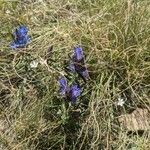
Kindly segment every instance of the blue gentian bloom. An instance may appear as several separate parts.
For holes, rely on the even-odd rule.
[[[74,50],[74,54],[73,58],[77,61],[79,61],[84,58],[82,47],[78,46],[79,47],[75,47]]]
[[[65,78],[62,78],[58,81],[60,86],[59,93],[69,99],[73,104],[76,103],[77,99],[81,94],[81,89],[77,83],[76,85],[76,83],[72,85],[69,87],[68,88],[67,81]]]
[[[28,28],[25,26],[20,26],[16,29],[16,33],[15,31],[14,36],[16,36],[16,38],[22,38],[27,35],[28,32]]]
[[[65,78],[61,78],[58,82],[59,82],[60,88],[59,92],[61,95],[65,95],[68,89],[67,80]]]
[[[89,74],[87,68],[85,64],[85,61],[83,52],[82,48],[78,46],[79,47],[75,47],[74,49],[74,53],[72,59],[69,64],[67,68],[68,68],[68,70],[74,73],[75,72],[76,72],[81,76],[84,81],[87,81],[89,78]]]
[[[76,103],[77,99],[77,96],[78,98],[81,94],[81,90],[79,86],[80,85],[75,84],[71,86],[69,92],[69,97],[72,103]]]
[[[10,47],[14,49],[19,48],[23,48],[27,46],[29,44],[30,40],[29,36],[27,35],[28,31],[28,28],[25,26],[19,26],[13,34],[14,41],[10,44]]]
[[[30,42],[30,38],[27,36],[21,39],[14,40],[10,45],[10,47],[14,49],[19,48],[25,48],[28,44]]]

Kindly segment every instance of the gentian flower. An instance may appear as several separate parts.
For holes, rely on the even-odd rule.
[[[59,82],[60,88],[59,92],[61,95],[65,95],[68,89],[67,80],[65,78],[61,78],[58,82]]]
[[[68,68],[68,70],[72,72],[76,72],[81,76],[84,81],[87,81],[89,78],[89,74],[87,68],[85,64],[85,61],[83,52],[82,48],[78,46],[79,47],[75,47],[74,49],[74,53],[72,59],[69,64],[67,68]]]
[[[19,26],[13,34],[14,41],[10,44],[10,47],[14,49],[19,48],[23,48],[27,46],[29,44],[30,40],[29,36],[27,35],[28,31],[28,28],[25,26]]]
[[[68,88],[67,81],[65,78],[62,78],[58,81],[60,86],[59,92],[60,94],[65,96],[67,98],[73,103],[76,103],[78,96],[82,95],[81,94],[81,90],[78,84],[76,84],[76,83],[72,85],[69,87]]]
[[[28,29],[26,26],[20,26],[16,29],[16,33],[15,31],[14,36],[16,36],[16,38],[22,38],[27,35]]]
[[[78,46],[79,47],[75,47],[74,50],[74,52],[73,59],[75,59],[75,61],[79,61],[83,59],[84,57],[82,48]]]
[[[80,85],[75,84],[71,86],[69,92],[68,96],[72,103],[76,103],[77,99],[77,96],[78,98],[81,94],[81,90],[79,86]]]

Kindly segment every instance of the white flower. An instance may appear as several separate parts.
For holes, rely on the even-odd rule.
[[[57,113],[57,115],[63,114],[61,113],[63,112],[59,109]]]
[[[5,10],[7,11],[4,13],[9,14],[11,13],[10,10]]]
[[[42,58],[41,57],[39,61],[41,65],[46,65],[47,64],[47,60]]]
[[[125,102],[123,98],[119,97],[118,100],[117,105],[119,106],[123,106]]]
[[[30,67],[33,68],[37,68],[39,62],[36,60],[34,60],[30,62]]]

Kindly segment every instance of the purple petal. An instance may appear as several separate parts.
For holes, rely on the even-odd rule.
[[[10,44],[10,47],[14,49],[19,48],[23,48],[27,46],[30,42],[30,38],[27,36],[22,39],[16,40]]]
[[[73,84],[70,88],[69,95],[70,100],[74,103],[76,102],[77,98],[77,97],[81,95],[81,91],[80,87],[76,84],[74,86]]]
[[[14,42],[13,41],[10,45],[10,46],[12,49],[16,49],[17,47],[16,43]]]
[[[78,61],[79,61],[84,58],[83,51],[81,47],[75,47],[74,50],[74,54],[73,58]]]
[[[21,37],[25,37],[23,36],[27,35],[28,31],[28,28],[25,26],[19,26],[16,30],[16,32],[15,33],[18,38]]]
[[[61,78],[58,82],[59,82],[60,88],[59,93],[62,95],[66,94],[67,90],[68,90],[67,81],[65,78]]]
[[[28,30],[26,26],[19,26],[13,34],[14,40],[10,45],[10,47],[14,49],[19,48],[23,48],[27,46],[30,42],[30,39],[28,35],[27,37],[27,34]]]

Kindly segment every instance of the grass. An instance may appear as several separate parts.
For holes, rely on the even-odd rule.
[[[149,0],[99,0],[95,1],[91,0],[31,0],[21,1],[17,0],[13,1],[0,0],[0,7],[0,79],[0,149],[5,150],[47,150],[51,149],[55,150],[101,150],[105,149],[110,150],[120,150],[133,149],[135,147],[139,150],[146,150],[150,149],[149,136],[146,131],[143,135],[128,136],[127,131],[122,128],[118,122],[118,116],[130,112],[138,107],[142,107],[150,110],[150,53],[150,4]],[[69,59],[68,55],[72,56],[72,50],[74,46],[79,44],[83,47],[86,58],[86,62],[91,78],[86,84],[79,79],[83,92],[76,105],[72,106],[69,102],[65,102],[58,94],[58,78],[65,74],[72,82],[75,77],[71,74],[68,76],[64,70],[64,61]],[[32,40],[31,44],[27,48],[16,50],[9,49],[9,44],[12,40],[11,34],[17,26],[23,24],[29,27],[29,34]],[[34,69],[30,67],[30,62],[34,59],[47,59],[47,64],[40,64]],[[122,107],[117,106],[117,98],[122,96],[125,100],[125,105]],[[53,50],[49,57],[46,56],[47,50],[53,45]]]

